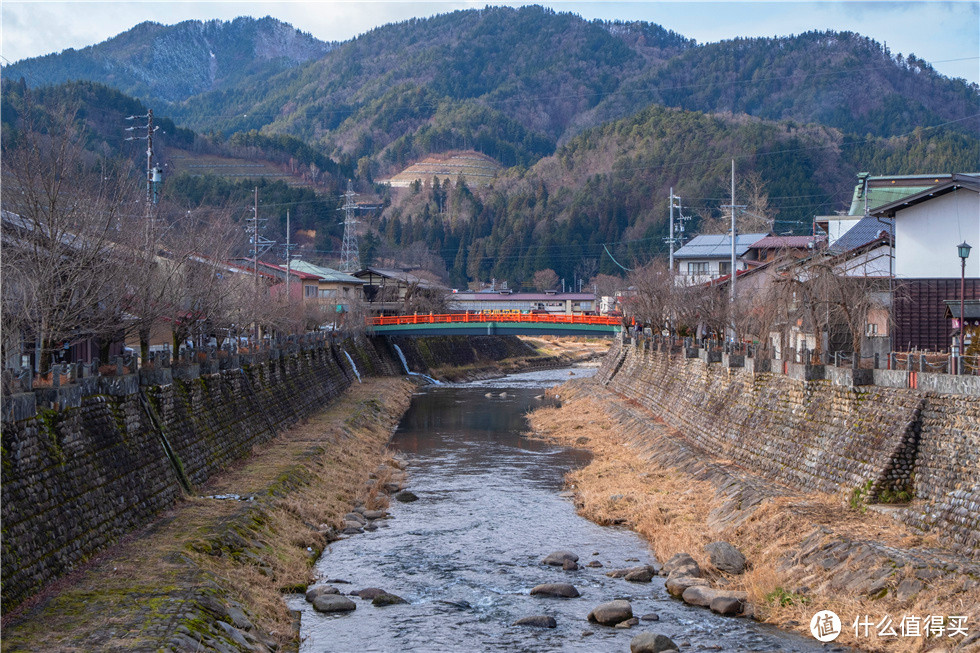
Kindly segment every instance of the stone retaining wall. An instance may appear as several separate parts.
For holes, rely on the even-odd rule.
[[[144,385],[156,377],[135,375],[84,379],[85,384],[66,386],[74,400],[65,404],[32,394],[4,399],[2,435],[2,607],[5,612],[126,534],[144,525],[182,496],[182,485],[197,486],[230,463],[248,455],[253,446],[273,438],[281,430],[318,411],[357,380],[350,360],[362,376],[402,375],[401,366],[383,339],[358,338],[331,345],[291,345],[263,362],[225,370],[211,374],[185,373],[185,367],[174,367],[169,385]],[[471,363],[460,343],[427,339],[425,365]],[[487,357],[506,357],[514,344],[485,338],[468,350]]]
[[[837,379],[815,379],[804,370],[795,375],[759,373],[728,367],[678,352],[674,356],[643,343],[615,345],[597,375],[598,382],[642,405],[678,429],[689,445],[797,491],[841,492],[863,501],[895,498],[903,492],[914,493],[915,500],[902,514],[903,521],[938,533],[960,551],[973,555],[980,553],[980,452],[980,396],[946,395],[872,385],[846,386]]]

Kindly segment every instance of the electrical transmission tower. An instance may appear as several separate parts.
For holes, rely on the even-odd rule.
[[[358,194],[353,191],[351,180],[348,180],[347,191],[342,195],[346,198],[344,204],[339,210],[345,211],[343,242],[342,244],[340,270],[346,272],[356,271],[359,267],[359,253],[355,226],[358,221],[354,217],[357,207],[353,199]]]

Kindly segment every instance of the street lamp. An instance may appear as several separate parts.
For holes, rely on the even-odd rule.
[[[965,316],[964,310],[965,302],[965,269],[966,261],[969,256],[971,246],[964,241],[957,247],[958,255],[961,259],[961,282],[960,293],[959,348],[960,364],[957,365],[957,372],[961,374],[961,367],[964,354],[964,346]]]

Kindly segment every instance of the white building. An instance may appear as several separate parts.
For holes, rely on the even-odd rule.
[[[729,235],[703,234],[694,238],[674,253],[675,269],[676,274],[675,281],[678,285],[691,285],[705,283],[731,273],[731,239]],[[767,233],[753,233],[751,234],[738,234],[735,243],[736,269],[740,271],[748,269],[750,259],[756,255],[751,250],[752,245],[766,237]]]
[[[895,274],[896,278],[927,279],[960,278],[961,262],[957,255],[957,246],[964,241],[973,246],[975,254],[967,260],[966,278],[980,278],[980,180],[977,176],[956,174],[949,180],[915,194],[883,206],[873,212],[872,216],[893,219],[895,224]]]

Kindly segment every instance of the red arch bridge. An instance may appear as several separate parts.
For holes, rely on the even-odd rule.
[[[559,336],[566,335],[600,337],[615,337],[623,331],[621,318],[599,316],[502,313],[452,313],[448,314],[421,314],[367,318],[367,330],[370,335],[381,335],[415,337],[450,335],[555,335]]]

